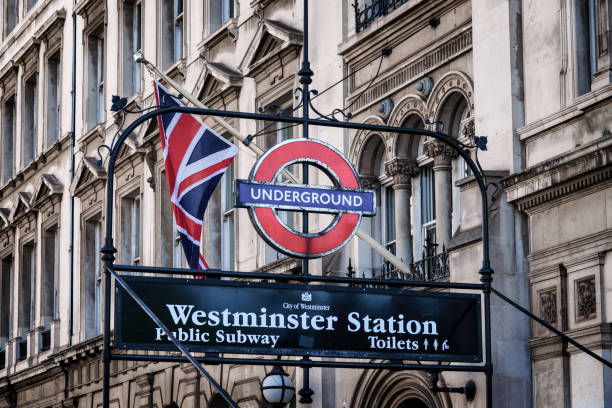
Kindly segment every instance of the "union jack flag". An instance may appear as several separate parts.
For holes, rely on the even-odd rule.
[[[200,252],[200,241],[203,216],[212,193],[229,165],[238,151],[236,147],[217,134],[194,115],[173,112],[157,116],[166,173],[176,225],[187,261],[191,269],[208,269],[208,265]],[[157,105],[170,106],[184,106],[174,97],[158,82],[153,81]]]

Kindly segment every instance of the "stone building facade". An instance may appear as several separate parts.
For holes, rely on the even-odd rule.
[[[294,93],[303,50],[303,0],[2,0],[0,15],[0,407],[99,407],[102,399],[101,331],[104,287],[100,254],[104,233],[107,150],[99,146],[111,143],[122,118],[110,111],[112,94],[128,97],[128,110],[137,111],[155,105],[149,72],[131,58],[136,49],[210,108],[255,112],[261,108],[291,112],[299,103]],[[490,1],[486,0],[310,0],[309,46],[314,88],[323,92],[313,103],[320,113],[343,107],[352,115],[349,121],[441,130],[469,145],[475,136],[488,136],[488,151],[478,153],[495,197],[489,208],[495,288],[610,360],[610,296],[612,208],[611,128],[611,0]],[[366,187],[377,189],[377,217],[365,220],[360,227],[413,268],[413,276],[402,276],[366,244],[355,238],[338,253],[310,262],[310,273],[362,277],[394,277],[477,282],[482,251],[480,198],[476,183],[462,160],[434,141],[397,135],[313,128],[309,136],[330,143],[350,157]],[[611,372],[493,296],[492,305],[494,400],[495,407],[602,407],[612,405]],[[114,234],[121,264],[185,266],[172,217],[157,124],[143,125],[125,144],[116,166]],[[427,371],[311,369],[309,386],[315,391],[313,407],[400,408],[482,407],[485,403],[484,375],[445,372],[440,384],[462,387],[469,379],[476,381],[476,398],[469,403],[463,395],[430,392],[431,380]],[[246,178],[257,157],[243,145],[210,202],[205,217],[202,250],[212,268],[295,274],[302,264],[273,250],[257,235],[245,210],[232,207],[233,179]],[[113,407],[225,407],[225,403],[191,365],[116,361],[112,362],[111,397]],[[221,365],[206,367],[242,407],[265,407],[259,386],[269,367]],[[299,127],[228,119],[242,134],[258,134],[254,142],[264,149],[300,134]],[[325,229],[331,218],[313,215],[311,229]],[[287,369],[299,389],[302,383],[302,370]],[[326,184],[324,173],[312,173],[311,184]],[[300,219],[286,212],[284,221],[298,229]],[[240,146],[221,126],[206,120],[217,131]]]

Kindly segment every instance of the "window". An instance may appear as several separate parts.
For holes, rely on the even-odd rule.
[[[164,70],[168,68],[177,61],[182,58],[183,54],[183,0],[162,0],[162,25],[161,29],[162,35],[162,67]]]
[[[421,199],[421,215],[422,237],[422,247],[429,247],[429,244],[436,244],[436,231],[435,208],[435,190],[433,166],[429,165],[421,168],[420,177]]]
[[[160,222],[161,234],[160,261],[162,266],[179,268],[182,267],[183,256],[182,247],[179,234],[174,219],[165,169],[160,172],[160,214],[161,218]]]
[[[41,285],[41,311],[42,323],[45,327],[49,327],[50,322],[58,318],[58,240],[57,227],[53,227],[43,231],[43,271]]]
[[[220,394],[215,394],[215,395],[211,400],[208,407],[211,408],[229,408],[229,405],[225,400]]]
[[[33,242],[25,244],[22,248],[21,269],[21,278],[19,302],[20,306],[19,315],[19,328],[20,336],[23,337],[34,328],[35,306],[35,258],[35,246]]]
[[[35,74],[25,81],[24,94],[24,106],[23,121],[24,125],[23,144],[23,165],[25,166],[34,160],[36,155],[37,131],[37,79]]]
[[[85,338],[91,338],[101,333],[101,329],[102,291],[102,270],[101,251],[102,234],[101,236],[102,227],[99,216],[85,221],[85,246],[84,254],[88,254],[84,258],[83,294],[84,298],[83,307],[83,319]]]
[[[141,49],[142,26],[141,15],[141,2],[124,2],[123,51],[123,93],[127,96],[132,95],[141,91],[141,64],[134,61],[133,54],[137,51]]]
[[[137,191],[130,195],[121,199],[121,259],[123,263],[128,264],[138,265],[140,262],[141,251],[140,247],[141,243],[141,204],[139,192]]]
[[[28,12],[35,4],[36,4],[37,0],[26,0],[26,4]]]
[[[234,0],[210,0],[210,33],[215,31],[231,18],[235,17],[234,16]]]
[[[396,254],[396,245],[395,222],[395,214],[394,191],[391,186],[383,186],[381,190],[381,194],[383,202],[382,205],[384,209],[384,244],[385,248],[394,254]]]
[[[88,84],[87,93],[87,129],[91,129],[99,123],[104,122],[104,38],[102,29],[99,29],[88,36],[88,46],[87,77]]]
[[[575,50],[576,93],[577,97],[591,91],[591,85],[597,66],[596,31],[595,0],[576,0],[574,4]]]
[[[222,201],[221,205],[222,213],[222,239],[221,243],[222,265],[222,270],[235,270],[235,211],[233,207],[234,187],[234,166],[233,161],[226,171],[223,177],[221,187]]]
[[[2,160],[2,183],[4,184],[14,176],[14,155],[15,133],[15,98],[13,96],[5,101],[2,114],[3,118]]]
[[[60,99],[61,95],[60,80],[60,53],[58,50],[47,59],[47,102],[46,117],[47,123],[46,146],[49,147],[60,137]]]
[[[279,143],[293,138],[293,132],[294,128],[291,123],[279,122],[266,123],[263,139],[264,144],[263,149],[267,150]],[[288,211],[283,211],[277,210],[280,220],[287,226],[293,229],[297,228],[295,220],[296,212]],[[265,262],[267,263],[275,261],[285,256],[266,244],[265,255]],[[297,176],[298,172],[297,165],[293,165],[286,168],[292,175]],[[286,175],[281,174],[279,182],[284,183],[292,182]],[[291,112],[291,108],[285,105],[282,112]]]
[[[0,282],[1,286],[0,291],[0,349],[4,349],[6,342],[12,338],[12,304],[13,292],[12,288],[13,282],[13,259],[11,255],[2,259],[1,264],[1,273]],[[1,365],[4,362],[0,362]]]
[[[14,28],[17,24],[18,18],[18,0],[6,0],[5,7],[5,13],[6,17],[5,20],[5,31],[4,33],[6,37]]]

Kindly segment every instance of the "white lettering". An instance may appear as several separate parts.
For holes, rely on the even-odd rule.
[[[347,329],[351,332],[355,332],[359,331],[361,326],[359,320],[356,320],[360,317],[358,312],[351,312],[348,316],[349,325]]]
[[[410,320],[407,324],[407,330],[409,334],[419,334],[421,331],[421,325],[418,321],[414,320]]]
[[[166,305],[170,311],[174,324],[178,324],[180,320],[181,324],[186,324],[189,316],[191,312],[195,305],[174,305],[166,304]],[[185,313],[186,309],[188,311]]]
[[[192,320],[195,325],[199,325],[200,326],[206,324],[205,320],[199,320],[202,318],[206,318],[206,314],[205,312],[201,310],[196,310],[192,315]]]
[[[217,311],[210,311],[208,314],[208,325],[211,326],[216,326],[218,325],[220,321],[219,316],[219,312]]]
[[[438,335],[436,322],[432,321],[426,321],[424,322],[423,323],[423,334],[426,335]]]

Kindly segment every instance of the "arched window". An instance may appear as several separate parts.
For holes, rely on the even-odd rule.
[[[463,131],[466,121],[470,119],[471,113],[468,104],[464,96],[459,92],[452,92],[444,102],[440,111],[438,120],[443,124],[443,131],[454,138],[460,140],[464,137]],[[451,220],[451,234],[455,234],[459,228],[460,218],[460,199],[459,188],[455,186],[455,182],[471,174],[464,159],[460,157],[455,157],[452,162],[452,175],[451,179],[452,199],[451,209],[452,213]]]
[[[385,144],[381,136],[372,133],[367,139],[361,152],[358,163],[358,170],[364,187],[370,189],[377,189],[377,212],[375,217],[365,217],[362,221],[362,229],[371,235],[394,253],[395,250],[394,206],[392,189],[386,179],[384,162],[385,150]],[[377,276],[381,274],[383,261],[381,257],[363,243],[359,241],[358,262],[358,269],[363,276]]]
[[[230,406],[227,402],[220,394],[216,394],[211,400],[208,406],[208,408],[229,408]]]
[[[404,401],[396,408],[429,408],[429,406],[420,399],[416,398],[411,398],[409,399]]]

